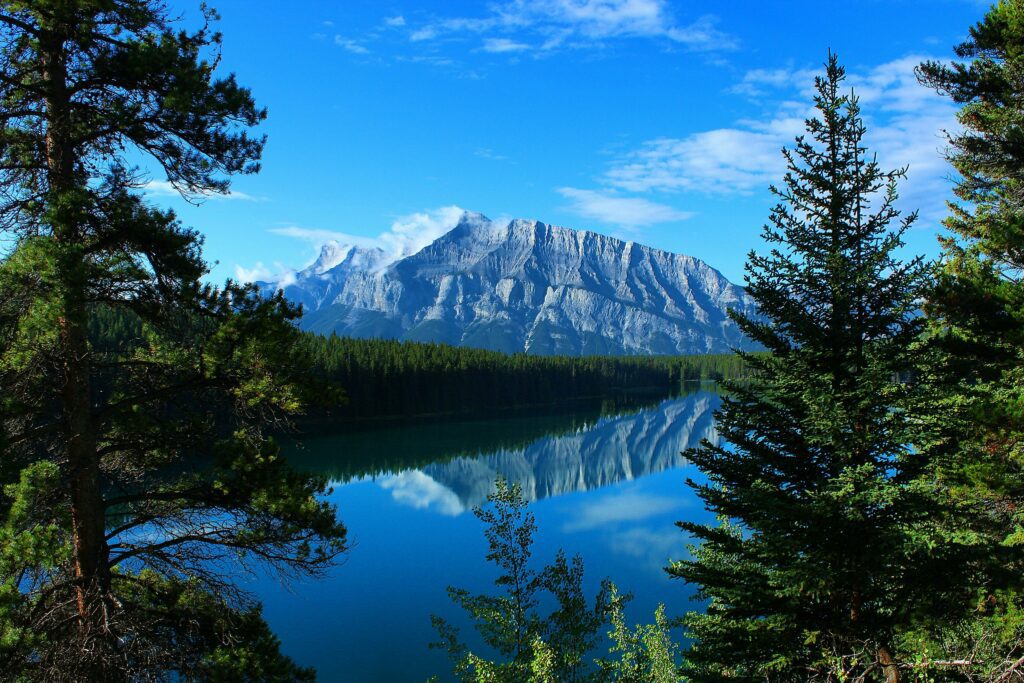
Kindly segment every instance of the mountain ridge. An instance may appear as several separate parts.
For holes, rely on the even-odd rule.
[[[453,228],[415,253],[389,262],[383,250],[328,243],[315,263],[282,282],[258,283],[265,292],[283,288],[286,297],[306,307],[301,326],[306,330],[360,337],[379,337],[441,342],[511,352],[582,354],[666,354],[727,352],[733,347],[751,348],[727,313],[729,307],[753,315],[755,308],[748,294],[702,260],[595,233],[520,218],[499,224],[478,213],[465,212]]]

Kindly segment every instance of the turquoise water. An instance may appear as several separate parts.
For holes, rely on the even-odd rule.
[[[289,455],[298,466],[325,472],[336,482],[331,498],[348,528],[353,546],[342,564],[321,581],[283,586],[265,579],[250,586],[264,603],[266,619],[282,640],[284,651],[301,664],[317,668],[320,681],[423,681],[435,674],[448,681],[448,663],[443,652],[427,647],[436,638],[429,621],[433,612],[461,625],[460,614],[446,597],[445,586],[454,585],[478,592],[488,591],[495,572],[484,560],[486,542],[471,508],[482,503],[498,475],[520,483],[538,523],[535,553],[538,566],[551,560],[558,548],[583,555],[591,594],[606,575],[635,596],[628,613],[633,620],[650,621],[657,603],[665,602],[671,616],[693,609],[688,585],[669,580],[662,569],[670,559],[685,556],[687,540],[674,521],[709,517],[684,481],[697,475],[679,452],[714,436],[712,413],[720,401],[715,393],[702,391],[638,407],[636,399],[577,406],[573,409],[472,420],[383,425],[312,437]]]

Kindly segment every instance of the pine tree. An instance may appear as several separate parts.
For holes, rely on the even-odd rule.
[[[721,524],[680,523],[699,543],[692,558],[669,566],[669,574],[699,585],[699,596],[710,600],[706,613],[689,614],[686,623],[694,643],[686,655],[685,671],[692,681],[849,680],[857,675],[899,681],[899,634],[919,616],[957,607],[964,602],[953,565],[945,563],[958,546],[931,548],[931,516],[939,511],[927,483],[928,462],[907,445],[916,441],[915,424],[907,411],[915,386],[903,381],[916,367],[909,347],[922,328],[916,309],[928,278],[920,258],[901,263],[894,254],[915,215],[903,217],[893,205],[903,170],[884,173],[863,146],[865,131],[856,96],[839,91],[845,72],[830,55],[824,77],[816,78],[815,114],[792,150],[783,150],[788,167],[783,186],[771,190],[779,200],[762,235],[771,248],[767,254],[750,253],[746,280],[763,318],[735,317],[747,335],[764,346],[767,354],[740,354],[753,375],[748,382],[731,382],[717,418],[723,445],[704,444],[688,455],[708,480],[694,487]]]
[[[943,256],[935,288],[928,296],[929,337],[927,341],[930,363],[925,379],[933,388],[929,410],[920,412],[934,426],[928,449],[945,462],[940,475],[944,487],[957,500],[962,512],[954,519],[949,534],[972,535],[981,580],[976,582],[978,609],[966,631],[996,658],[995,672],[1024,639],[1024,583],[1024,410],[1024,239],[1024,1],[1006,0],[996,3],[955,50],[959,63],[926,62],[917,69],[918,80],[961,105],[957,117],[962,129],[950,136],[947,157],[959,175],[945,225],[952,234],[942,238]],[[970,643],[960,643],[959,649],[970,649]]]
[[[242,565],[261,564],[290,575],[318,575],[344,547],[345,533],[331,507],[317,500],[325,482],[289,471],[266,433],[301,408],[304,359],[293,322],[298,312],[279,297],[263,300],[252,290],[229,283],[221,289],[200,282],[207,273],[198,233],[179,224],[173,213],[149,207],[138,192],[146,177],[131,163],[147,157],[175,188],[191,198],[228,191],[230,175],[257,172],[263,141],[245,132],[266,115],[232,76],[216,78],[220,36],[209,27],[217,15],[204,8],[205,24],[195,31],[180,30],[157,0],[5,0],[0,5],[0,223],[8,248],[0,261],[0,557],[0,669],[9,676],[55,680],[101,680],[207,678],[283,680],[308,676],[282,656],[256,608],[228,577]]]
[[[1014,544],[1024,541],[1024,514],[1012,501],[1024,501],[1024,364],[1024,190],[1024,2],[1006,0],[994,6],[982,21],[970,30],[970,39],[956,48],[956,55],[968,62],[947,65],[928,61],[918,68],[919,80],[963,105],[957,117],[964,130],[952,136],[948,158],[960,176],[955,192],[960,201],[949,205],[951,214],[944,223],[955,235],[943,239],[943,268],[927,309],[936,346],[943,352],[942,365],[935,373],[948,385],[946,418],[947,446],[963,462],[961,483],[981,486],[992,499],[1012,503],[1001,507],[1004,538]]]

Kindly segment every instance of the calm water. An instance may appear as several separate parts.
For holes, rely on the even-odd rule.
[[[591,596],[601,577],[610,576],[622,590],[634,592],[630,618],[650,622],[657,602],[666,602],[670,616],[693,608],[686,585],[668,579],[661,568],[686,553],[686,538],[673,524],[678,519],[705,519],[708,515],[684,481],[695,473],[678,453],[714,435],[712,413],[720,401],[714,393],[703,391],[639,407],[607,402],[568,410],[476,420],[393,425],[311,438],[291,456],[297,465],[326,472],[336,483],[331,497],[349,530],[353,546],[344,563],[322,581],[282,587],[270,581],[257,582],[253,589],[264,603],[266,619],[282,639],[284,650],[301,664],[317,667],[321,681],[422,681],[435,674],[448,681],[445,653],[427,647],[436,638],[429,621],[432,612],[464,625],[444,591],[449,584],[480,592],[490,589],[495,573],[483,559],[486,549],[482,528],[470,510],[483,502],[498,474],[521,484],[539,528],[534,557],[542,564],[551,560],[559,547],[584,556]],[[462,634],[473,644],[468,624]]]

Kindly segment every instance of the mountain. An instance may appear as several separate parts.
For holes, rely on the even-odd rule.
[[[266,291],[282,288],[288,298],[306,307],[301,326],[306,330],[358,337],[385,337],[542,354],[665,354],[727,352],[734,346],[750,347],[726,312],[732,307],[751,315],[755,305],[745,292],[703,261],[590,232],[554,226],[533,220],[491,221],[481,214],[466,212],[454,228],[415,254],[390,262],[384,251],[329,243],[315,264],[277,283],[259,283]]]
[[[256,283],[265,291],[281,289],[289,300],[302,305],[307,313],[332,305],[331,299],[340,292],[345,282],[354,274],[371,272],[386,260],[386,253],[380,249],[369,249],[348,245],[343,245],[331,240],[322,246],[320,256],[310,266],[282,280],[271,283]]]
[[[603,418],[596,423],[573,433],[542,438],[523,448],[503,450],[471,457],[463,456],[385,477],[382,484],[406,503],[422,508],[434,506],[453,514],[484,504],[498,477],[520,484],[525,498],[532,501],[569,493],[596,489],[686,465],[688,461],[681,453],[706,439],[717,444],[713,413],[721,401],[714,394],[700,393],[680,399],[670,399],[653,408],[636,413]]]

